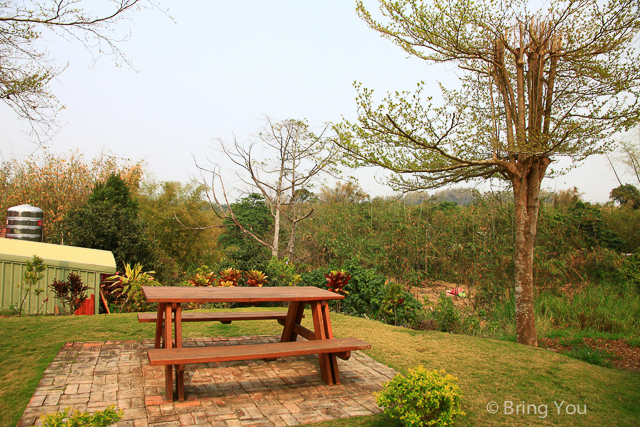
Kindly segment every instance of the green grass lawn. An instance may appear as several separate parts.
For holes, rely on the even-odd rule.
[[[530,348],[513,343],[475,337],[434,332],[419,332],[364,319],[332,314],[333,334],[338,337],[354,336],[370,343],[372,347],[367,353],[376,359],[402,372],[421,364],[431,369],[444,369],[457,377],[463,393],[463,410],[467,413],[455,423],[460,426],[558,425],[563,426],[640,426],[640,374],[599,367],[546,350]],[[144,339],[154,337],[154,324],[138,324],[135,313],[89,316],[0,318],[0,427],[14,427],[25,409],[45,369],[65,342]],[[281,327],[274,321],[245,321],[224,325],[206,322],[184,324],[184,337],[215,336],[231,336],[280,333]],[[394,424],[381,415],[321,423],[333,426],[389,426]],[[498,414],[489,414],[486,406],[492,402],[498,403]],[[535,405],[537,410],[546,408],[547,415],[535,414],[531,405]],[[586,414],[567,414],[566,409],[584,411],[586,405]],[[505,413],[505,402],[511,402],[513,413]],[[311,328],[311,313],[307,312],[304,321]],[[555,403],[563,403],[559,414]]]

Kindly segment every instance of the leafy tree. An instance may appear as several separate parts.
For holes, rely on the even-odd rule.
[[[116,175],[112,175],[105,182],[96,184],[87,203],[71,211],[65,219],[66,242],[73,246],[77,246],[112,251],[119,271],[124,271],[125,263],[132,264],[139,263],[150,269],[157,267],[155,245],[148,237],[146,231],[146,224],[139,216],[139,204],[132,198],[131,191],[124,180]]]
[[[397,92],[388,96],[377,106],[371,90],[358,90],[359,115],[356,123],[345,122],[337,127],[340,145],[352,158],[351,165],[379,165],[395,173],[389,181],[395,188],[404,191],[434,188],[456,182],[498,178],[512,185],[515,207],[515,288],[517,342],[537,347],[533,298],[533,266],[541,181],[557,156],[570,157],[575,163],[610,148],[613,134],[633,127],[640,119],[637,103],[640,86],[640,61],[632,47],[640,26],[637,1],[633,0],[583,0],[551,1],[532,13],[527,0],[514,0],[506,2],[459,0],[425,3],[413,0],[381,1],[382,22],[377,20],[359,1],[357,8],[360,17],[371,27],[412,55],[431,63],[451,63],[459,69],[460,89],[442,89],[443,106],[432,106],[433,98],[421,99],[424,83],[419,84],[416,93]]]
[[[623,206],[630,206],[634,209],[638,209],[640,206],[640,191],[634,186],[630,184],[626,184],[615,188],[611,191],[610,196],[611,199]]]
[[[43,29],[65,38],[78,41],[91,53],[99,56],[105,54],[114,57],[117,63],[121,62],[130,63],[118,47],[119,38],[115,35],[114,26],[120,21],[129,17],[131,13],[143,7],[155,7],[152,1],[142,0],[115,0],[101,3],[111,3],[110,7],[102,8],[101,14],[85,9],[83,1],[56,0],[34,1],[2,0],[0,4],[0,99],[11,108],[20,117],[27,120],[31,126],[33,135],[40,139],[44,136],[51,135],[55,130],[55,115],[62,107],[49,89],[49,83],[63,71],[49,56],[47,51],[42,47]]]
[[[220,221],[212,211],[204,196],[205,186],[193,184],[184,184],[177,182],[164,182],[144,181],[138,194],[138,201],[140,205],[140,216],[148,225],[147,231],[150,239],[154,240],[163,254],[163,262],[165,266],[169,264],[173,265],[176,271],[184,271],[193,270],[202,265],[210,265],[218,260],[220,254],[217,248],[217,239],[220,232],[220,227],[199,229],[198,225],[207,223],[219,225]]]
[[[241,199],[231,205],[229,211],[233,212],[234,218],[227,216],[224,220],[225,227],[218,239],[220,246],[227,250],[227,254],[236,262],[239,269],[243,270],[258,269],[263,270],[269,258],[264,245],[259,244],[253,236],[264,239],[273,228],[273,216],[262,195],[253,193]]]
[[[289,237],[286,251],[291,259],[294,253],[298,223],[312,216],[314,209],[304,204],[304,197],[299,197],[302,190],[307,190],[320,174],[328,172],[337,172],[333,168],[336,159],[337,149],[329,138],[324,135],[328,125],[318,136],[311,131],[306,121],[290,119],[279,122],[273,122],[267,118],[264,128],[258,135],[258,142],[246,145],[235,141],[233,146],[226,146],[223,141],[219,140],[220,151],[243,171],[242,181],[261,194],[273,217],[273,237],[268,239],[257,235],[244,228],[243,233],[269,249],[273,257],[280,257],[280,237],[283,227],[281,223],[283,219],[289,224]],[[221,216],[233,222],[236,227],[243,228],[241,221],[235,215],[232,204],[228,210],[223,210],[216,191],[216,180],[220,181],[224,200],[228,205],[227,194],[217,164],[212,170],[201,168],[203,172],[211,174],[211,182],[207,186],[212,195],[216,212],[220,212]],[[255,158],[255,150],[262,150],[263,159],[259,160]]]

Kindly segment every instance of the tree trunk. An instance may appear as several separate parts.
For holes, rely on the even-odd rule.
[[[530,157],[516,163],[518,174],[509,176],[513,185],[515,212],[515,293],[516,327],[517,343],[538,347],[538,343],[535,325],[533,265],[535,250],[535,240],[537,232],[537,223],[539,211],[539,196],[541,181],[550,162],[548,157]]]
[[[295,244],[296,231],[297,225],[295,221],[292,223],[291,232],[289,238],[288,246],[287,247],[288,257],[290,261],[293,261],[293,256]]]
[[[274,229],[273,244],[271,248],[272,250],[272,257],[278,258],[279,241],[280,227],[280,204],[278,199],[275,211],[274,218]]]

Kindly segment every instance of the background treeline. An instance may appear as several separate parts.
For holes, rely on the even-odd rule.
[[[229,219],[221,220],[205,199],[205,186],[157,181],[144,175],[144,166],[106,153],[88,163],[80,154],[57,155],[46,153],[22,161],[5,162],[0,170],[0,211],[26,202],[45,210],[45,240],[49,243],[78,245],[113,251],[120,271],[124,271],[124,263],[140,263],[164,285],[185,285],[194,275],[233,267],[243,271],[258,270],[267,273],[270,286],[308,285],[325,286],[324,273],[343,268],[354,276],[347,288],[354,292],[336,310],[416,327],[429,323],[429,313],[417,313],[420,306],[408,292],[410,287],[428,287],[437,280],[471,287],[471,311],[465,318],[445,301],[429,301],[438,315],[436,328],[474,333],[503,331],[513,324],[513,280],[514,212],[510,192],[482,194],[474,189],[452,189],[433,194],[416,193],[400,198],[370,198],[354,181],[318,189],[295,201],[314,209],[313,216],[299,223],[293,259],[272,259],[270,250],[242,232]],[[547,194],[541,208],[535,258],[536,306],[542,325],[585,328],[615,333],[637,331],[640,314],[640,210],[632,203],[610,203],[596,206],[580,201],[578,189]],[[245,227],[264,239],[273,238],[273,219],[262,197],[252,193],[232,204],[233,211]],[[280,229],[282,246],[287,244],[289,229],[285,226]]]

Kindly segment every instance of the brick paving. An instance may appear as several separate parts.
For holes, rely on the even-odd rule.
[[[373,414],[381,412],[372,393],[381,389],[381,384],[391,379],[397,372],[357,350],[348,361],[338,360],[342,384],[330,387],[321,382],[317,356],[287,357],[268,362],[257,360],[187,365],[185,373],[185,402],[167,402],[164,398],[164,366],[153,367],[149,365],[145,350],[153,347],[153,340],[137,341],[75,342],[66,344],[48,367],[17,427],[40,426],[39,416],[70,408],[74,410],[94,412],[115,404],[126,413],[117,425],[121,427],[163,427],[198,426],[234,427],[291,426],[347,417]],[[244,336],[231,338],[194,338],[184,340],[184,347],[253,344],[279,341],[279,336]]]

